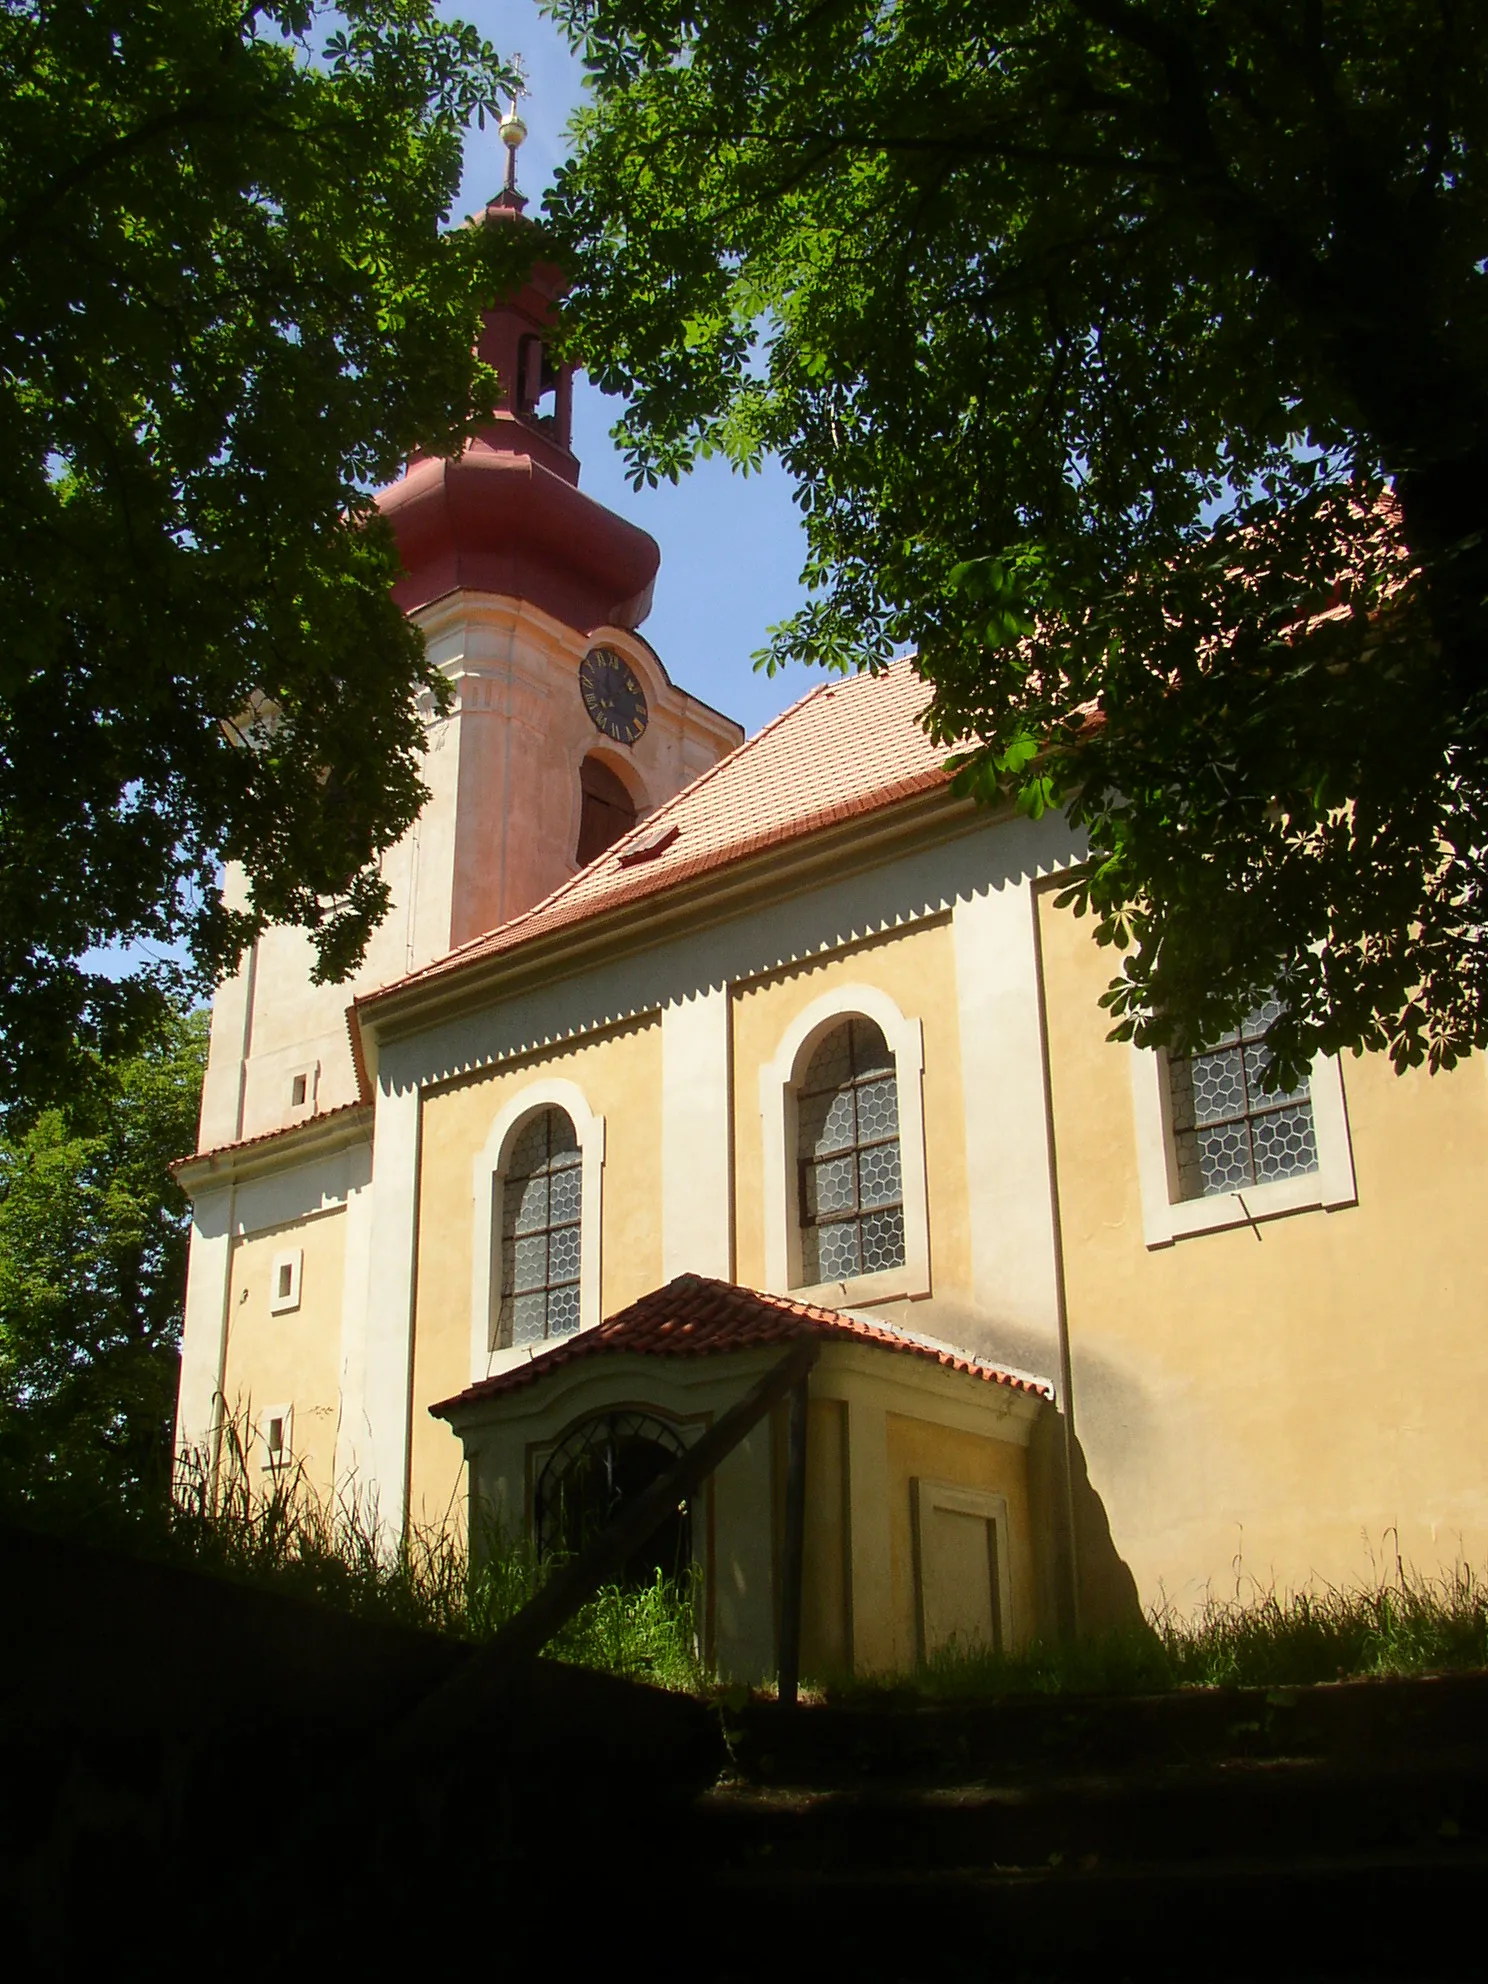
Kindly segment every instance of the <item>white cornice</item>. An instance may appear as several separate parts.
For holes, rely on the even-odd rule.
[[[206,1188],[242,1183],[251,1178],[322,1159],[352,1145],[371,1141],[374,1115],[372,1104],[354,1104],[244,1143],[188,1157],[172,1168],[175,1180],[191,1198]]]

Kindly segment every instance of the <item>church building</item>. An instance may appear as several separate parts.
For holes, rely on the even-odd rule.
[[[385,865],[395,904],[351,985],[313,986],[304,935],[271,930],[216,996],[199,1149],[178,1171],[194,1209],[179,1415],[182,1448],[215,1453],[226,1416],[252,1428],[248,1464],[373,1503],[384,1526],[468,1521],[551,1549],[571,1542],[575,1510],[625,1498],[736,1404],[792,1344],[810,1338],[802,1669],[902,1672],[949,1640],[1009,1646],[1237,1588],[1358,1582],[1395,1557],[1422,1571],[1485,1558],[1488,1313],[1475,1222],[1488,1188],[1488,1089],[1480,1056],[1445,1076],[1395,1075],[1384,1057],[1318,1062],[1302,1089],[1271,1096],[1255,1081],[1267,1013],[1191,1060],[1110,1044],[1098,1003],[1112,960],[1055,897],[1080,840],[1058,815],[1035,822],[960,800],[917,720],[929,693],[912,666],[822,683],[754,738],[673,681],[641,633],[660,559],[652,540],[580,492],[569,427],[571,380],[543,348],[558,274],[543,270],[488,316],[481,348],[511,385],[503,408],[456,461],[417,458],[380,500],[404,560],[399,596],[455,690],[451,712],[429,721],[425,812]],[[781,1593],[785,1410],[762,1419],[656,1543],[656,1562],[700,1569],[708,1652],[725,1675],[772,1673]]]

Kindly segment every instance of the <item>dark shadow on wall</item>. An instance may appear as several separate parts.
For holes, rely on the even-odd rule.
[[[1103,1502],[1090,1480],[1086,1459],[1077,1437],[1069,1437],[1066,1463],[1066,1423],[1063,1415],[1051,1406],[1035,1422],[1029,1448],[1030,1508],[1035,1538],[1036,1596],[1040,1634],[1062,1640],[1105,1633],[1142,1624],[1143,1615],[1135,1579],[1117,1549]]]

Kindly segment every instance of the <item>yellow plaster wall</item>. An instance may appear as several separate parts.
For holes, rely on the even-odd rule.
[[[970,1294],[971,1280],[965,1164],[965,1135],[954,951],[949,919],[943,918],[735,988],[732,1009],[735,1152],[736,1279],[745,1286],[762,1287],[765,1273],[760,1069],[774,1059],[782,1037],[796,1016],[821,996],[849,983],[869,983],[890,996],[905,1016],[922,1020],[924,1049],[923,1093],[933,1290],[936,1296]],[[789,1203],[794,1206],[794,1172],[787,1185]]]
[[[916,1665],[918,1632],[911,1484],[917,1477],[1000,1494],[1007,1498],[1014,1644],[1022,1644],[1035,1634],[1034,1583],[1026,1449],[917,1417],[890,1412],[886,1418],[887,1468],[895,1669],[908,1672]]]
[[[498,1113],[517,1092],[541,1079],[565,1079],[575,1084],[606,1125],[601,1248],[601,1315],[609,1315],[661,1283],[661,1032],[659,1019],[651,1018],[430,1093],[423,1102],[417,1289],[415,1317],[410,1507],[417,1521],[441,1521],[464,1501],[463,1463],[459,1441],[446,1423],[430,1418],[428,1406],[463,1390],[470,1382],[470,1320],[473,1218],[472,1167]]]
[[[1488,1478],[1483,1465],[1483,1428],[1488,1419],[1488,1308],[1480,1240],[1488,1180],[1488,1082],[1479,1056],[1447,1076],[1394,1075],[1383,1056],[1342,1063],[1359,1203],[1186,1238],[1153,1252],[1144,1247],[1128,1048],[1108,1043],[1096,998],[1112,974],[1113,956],[1096,948],[1084,924],[1043,896],[1040,908],[1072,1357],[1075,1426],[1090,1477],[1079,1532],[1100,1553],[1103,1523],[1144,1604],[1233,1591],[1236,1565],[1263,1584],[1296,1585],[1311,1577],[1350,1584],[1370,1575],[1370,1558],[1393,1567],[1396,1538],[1406,1562],[1428,1572],[1463,1555],[1481,1566],[1488,1555]]]
[[[224,1395],[229,1413],[251,1424],[266,1406],[293,1404],[293,1451],[309,1485],[324,1497],[334,1486],[345,1243],[345,1214],[339,1210],[237,1239],[232,1251]],[[295,1310],[274,1314],[270,1311],[272,1265],[275,1255],[302,1248],[301,1303]],[[249,1464],[256,1471],[262,1456],[256,1449]]]

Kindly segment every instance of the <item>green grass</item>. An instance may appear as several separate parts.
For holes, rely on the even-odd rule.
[[[1488,1585],[1468,1566],[1427,1578],[1398,1565],[1394,1577],[1350,1590],[1330,1588],[1284,1593],[1262,1589],[1228,1600],[1211,1597],[1191,1616],[1166,1607],[1139,1624],[1062,1644],[1037,1643],[1010,1655],[949,1647],[910,1674],[887,1681],[839,1684],[826,1692],[838,1698],[894,1690],[938,1700],[1049,1693],[1138,1694],[1192,1687],[1293,1687],[1338,1680],[1488,1668]]]
[[[0,1496],[10,1513],[26,1523],[92,1543],[326,1605],[361,1618],[486,1644],[538,1589],[554,1564],[537,1565],[530,1551],[497,1535],[484,1537],[475,1570],[458,1522],[411,1526],[394,1540],[370,1503],[347,1489],[327,1501],[294,1469],[266,1470],[257,1438],[245,1418],[227,1425],[215,1484],[207,1467],[189,1462],[177,1469],[173,1495],[160,1495],[149,1513],[122,1512],[105,1501],[53,1500],[31,1493],[22,1504]],[[710,1680],[697,1651],[695,1581],[658,1578],[649,1587],[603,1589],[559,1632],[546,1651],[550,1657],[675,1689],[706,1692]]]
[[[1416,1575],[1397,1562],[1393,1573],[1352,1589],[1325,1588],[1283,1593],[1250,1585],[1228,1600],[1211,1597],[1193,1614],[1166,1606],[1139,1623],[1065,1644],[1035,1643],[1009,1656],[950,1647],[907,1676],[818,1679],[807,1698],[864,1699],[894,1694],[937,1700],[1062,1693],[1125,1695],[1214,1686],[1292,1687],[1347,1678],[1488,1669],[1488,1584],[1467,1565],[1435,1577]],[[47,1516],[33,1496],[24,1520],[244,1583],[291,1593],[354,1615],[483,1644],[536,1593],[546,1572],[525,1548],[501,1537],[485,1537],[474,1572],[457,1522],[411,1527],[394,1543],[369,1507],[348,1491],[326,1502],[297,1473],[264,1470],[252,1436],[229,1425],[215,1491],[203,1469],[187,1467],[149,1520],[69,1503]],[[702,1695],[717,1685],[698,1653],[699,1582],[658,1579],[650,1587],[603,1589],[549,1644],[548,1656]]]

